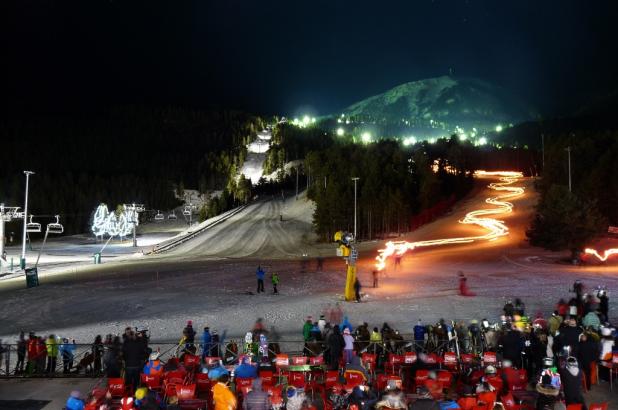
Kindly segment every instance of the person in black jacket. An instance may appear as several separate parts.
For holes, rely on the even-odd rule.
[[[139,386],[140,380],[140,372],[145,362],[144,359],[144,355],[145,355],[143,342],[137,340],[135,332],[131,331],[123,344],[122,351],[125,369],[125,386],[131,386],[133,391]]]
[[[580,338],[580,341],[578,351],[578,360],[585,377],[586,387],[587,390],[590,390],[591,386],[591,365],[596,361],[599,356],[599,346],[597,342],[591,337],[586,333],[583,333]]]
[[[583,396],[582,389],[582,380],[583,376],[577,360],[575,357],[571,356],[567,358],[567,362],[565,368],[560,370],[560,376],[566,405],[575,404],[582,404],[582,409],[587,410]]]
[[[509,330],[502,336],[499,344],[502,345],[503,353],[503,358],[511,361],[516,368],[521,368],[521,360],[522,352],[524,348],[524,340],[521,336],[518,331],[514,330],[509,326]]]
[[[329,363],[332,370],[338,370],[339,361],[342,355],[344,345],[344,341],[338,326],[334,326],[332,334],[329,337],[327,342],[329,350]]]
[[[556,336],[554,340],[554,350],[557,354],[562,351],[567,347],[571,356],[577,357],[578,353],[579,343],[579,337],[582,332],[582,328],[578,327],[575,318],[571,318],[566,320],[566,325],[561,326],[559,329],[559,335]]]

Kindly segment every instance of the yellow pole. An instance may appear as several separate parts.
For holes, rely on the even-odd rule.
[[[354,285],[356,278],[356,265],[347,265],[347,274],[345,290],[345,301],[355,301],[355,294]]]

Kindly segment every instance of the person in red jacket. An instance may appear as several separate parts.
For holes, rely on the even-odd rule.
[[[475,294],[469,291],[467,284],[467,279],[462,271],[458,271],[459,281],[459,294],[462,296],[475,296]]]
[[[36,369],[37,373],[43,373],[45,370],[46,361],[47,357],[47,347],[45,341],[42,337],[37,337],[36,354]]]
[[[30,332],[27,342],[27,364],[26,373],[30,373],[34,372],[36,368],[37,350],[37,346],[38,342],[37,338],[34,333],[35,332]]]

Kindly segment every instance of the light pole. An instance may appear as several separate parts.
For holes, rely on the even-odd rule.
[[[356,241],[357,233],[357,181],[361,178],[357,177],[351,177],[354,182],[354,241]]]
[[[35,174],[34,172],[30,171],[23,171],[26,176],[25,198],[24,213],[23,231],[22,246],[22,250],[20,264],[21,268],[25,270],[26,262],[25,256],[26,246],[27,219],[28,211],[28,200],[29,180],[29,176]]]
[[[544,145],[544,134],[541,134],[542,150],[542,161],[543,171],[544,173],[545,162]]]
[[[569,187],[569,192],[572,192],[572,188],[571,171],[571,148],[569,145],[565,150],[567,151],[568,155],[568,171],[569,177],[568,181]]]

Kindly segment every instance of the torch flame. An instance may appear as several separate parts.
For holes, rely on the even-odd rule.
[[[377,270],[384,270],[387,258],[393,255],[401,256],[410,250],[420,247],[436,246],[452,244],[468,243],[481,240],[493,241],[502,236],[508,235],[509,231],[508,227],[503,222],[493,218],[484,217],[490,215],[494,215],[512,212],[513,204],[504,200],[516,197],[524,193],[524,188],[510,186],[524,176],[521,172],[507,171],[501,171],[489,172],[480,170],[475,172],[475,176],[495,176],[500,177],[501,182],[491,183],[488,187],[497,191],[506,191],[507,193],[493,197],[487,198],[485,202],[498,208],[474,210],[465,215],[464,219],[459,221],[459,223],[470,225],[477,225],[490,231],[483,235],[411,242],[401,241],[388,241],[384,249],[380,249],[376,258],[376,264]]]
[[[601,261],[606,261],[610,256],[614,254],[618,254],[618,248],[613,248],[607,249],[604,251],[602,257],[597,251],[597,250],[590,248],[586,248],[585,251],[586,254],[590,254],[595,256],[596,257]]]

